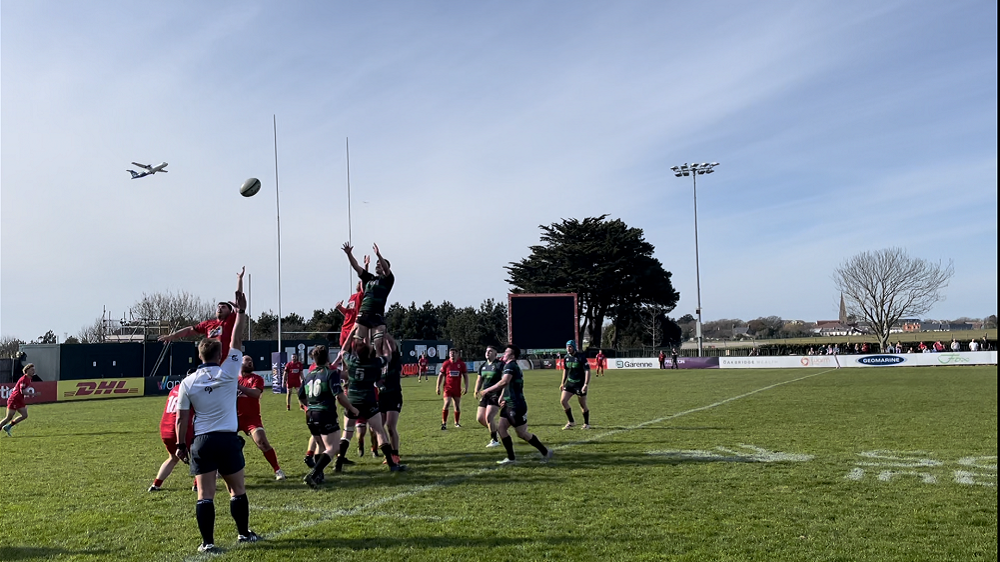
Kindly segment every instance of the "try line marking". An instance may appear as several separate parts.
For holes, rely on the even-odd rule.
[[[405,491],[373,500],[369,502],[350,509],[330,510],[322,517],[290,526],[263,536],[265,540],[282,536],[315,526],[342,517],[351,517],[415,495],[458,484],[475,477],[502,468],[501,466],[491,466],[475,470],[465,474],[447,478],[435,483],[411,488]],[[627,427],[596,434],[589,438],[553,447],[552,450],[560,450],[600,440],[610,436],[616,435],[684,416],[718,407],[778,387],[797,382],[837,370],[828,369],[819,372],[766,386],[704,406],[694,408]],[[215,554],[200,554],[184,558],[185,562],[203,561],[217,558],[231,551],[241,549],[244,545],[238,545],[221,553]],[[262,508],[258,510],[279,510],[282,508]],[[290,510],[296,510],[293,506]]]

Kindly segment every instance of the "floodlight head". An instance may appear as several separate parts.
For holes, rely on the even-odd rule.
[[[718,166],[719,164],[718,162],[714,162],[710,165],[714,166]]]
[[[710,164],[706,163],[702,163],[701,166],[701,167],[706,168],[710,167]]]
[[[709,173],[713,173],[714,171],[714,169],[710,168],[707,169],[703,172],[707,174]]]
[[[680,168],[677,166],[672,166],[670,169],[676,172],[678,172]]]

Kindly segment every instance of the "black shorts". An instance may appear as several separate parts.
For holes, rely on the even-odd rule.
[[[564,391],[572,393],[578,396],[586,397],[587,393],[581,389],[585,383],[581,382],[576,383],[567,381],[563,388]]]
[[[218,470],[222,477],[237,473],[245,467],[245,460],[242,449],[243,441],[236,432],[213,432],[195,436],[190,449],[190,472],[192,476],[209,473]]]
[[[481,399],[479,403],[479,407],[499,406],[499,392],[495,392],[484,395]]]
[[[500,416],[508,421],[511,427],[518,427],[527,423],[527,408],[526,403],[513,408],[508,405],[503,406],[500,412]]]
[[[401,412],[401,408],[403,404],[403,399],[401,390],[384,390],[379,393],[378,402],[380,412],[384,413],[390,411]]]
[[[382,314],[371,312],[362,312],[357,319],[356,323],[369,329],[374,329],[380,326],[386,325],[384,317]]]
[[[315,436],[330,435],[340,430],[338,415],[336,410],[309,410],[306,414],[306,422],[311,435]]]
[[[352,401],[351,403],[358,411],[358,415],[352,415],[348,410],[347,415],[348,419],[361,419],[370,420],[380,413],[378,400],[373,396],[358,402]]]

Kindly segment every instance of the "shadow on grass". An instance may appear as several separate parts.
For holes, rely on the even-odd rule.
[[[315,549],[348,550],[361,551],[373,549],[394,549],[398,548],[427,550],[442,548],[490,548],[516,546],[524,544],[543,543],[554,547],[567,544],[578,544],[581,538],[577,536],[559,536],[542,538],[511,538],[464,536],[437,536],[355,538],[331,538],[271,539],[255,544],[252,548],[256,550],[294,551]]]
[[[29,547],[7,546],[0,546],[0,560],[8,561],[46,559],[51,559],[59,555],[80,556],[93,556],[99,559],[105,559],[110,553],[110,551],[101,549],[87,550],[77,550],[49,547]]]

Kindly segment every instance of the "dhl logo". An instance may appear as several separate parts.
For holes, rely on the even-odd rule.
[[[129,381],[123,380],[112,381],[90,382],[83,382],[77,383],[75,390],[63,392],[65,397],[122,394],[131,394],[140,392],[137,388],[125,388]]]

